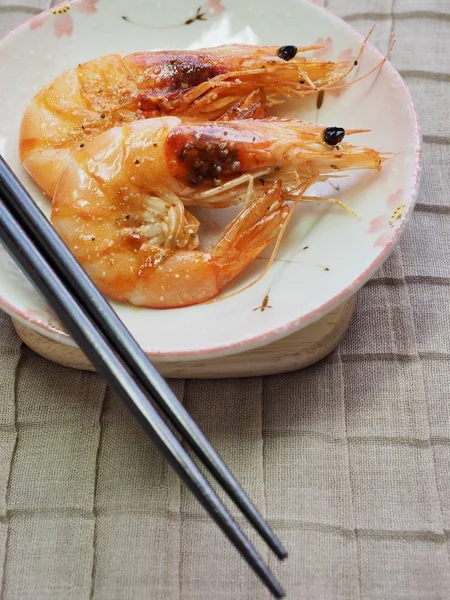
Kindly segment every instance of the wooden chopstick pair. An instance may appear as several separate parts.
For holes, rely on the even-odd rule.
[[[152,364],[111,307],[90,279],[4,160],[0,155],[0,241],[51,306],[67,330],[94,366],[129,409],[150,438],[251,567],[276,598],[283,598],[285,593],[248,539],[242,532],[207,481],[150,401],[150,395],[246,517],[279,558],[285,559],[287,552],[190,415]]]

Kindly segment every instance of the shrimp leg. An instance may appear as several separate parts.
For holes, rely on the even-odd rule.
[[[289,214],[288,206],[284,202],[281,185],[277,183],[256,199],[252,206],[242,210],[224,231],[221,237],[209,253],[198,251],[188,251],[180,250],[169,255],[155,268],[150,268],[145,272],[141,271],[135,287],[128,295],[128,300],[134,304],[155,308],[173,308],[195,304],[215,298],[225,286],[247,267],[264,248],[276,238],[282,225]]]

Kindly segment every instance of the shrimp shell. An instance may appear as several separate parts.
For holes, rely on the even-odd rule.
[[[303,195],[311,184],[334,173],[351,169],[380,169],[384,158],[373,149],[354,146],[344,142],[333,148],[324,142],[324,127],[286,119],[273,118],[258,120],[193,122],[177,117],[162,117],[134,122],[122,127],[115,127],[97,137],[69,158],[69,163],[57,186],[52,206],[52,222],[80,262],[103,292],[117,299],[155,308],[170,308],[198,303],[214,297],[239,273],[283,230],[289,214],[285,199],[296,192]],[[186,206],[227,206],[244,203],[238,216],[225,230],[220,240],[210,252],[198,251],[198,221],[186,210]]]
[[[317,47],[300,48],[296,57],[288,62],[277,57],[277,46],[228,45],[215,48],[187,51],[140,52],[126,55],[110,54],[82,64],[62,74],[38,93],[27,108],[22,121],[20,136],[20,156],[22,163],[36,183],[51,197],[71,153],[105,130],[139,119],[172,114],[211,120],[222,116],[229,119],[256,117],[264,117],[265,108],[291,96],[303,97],[307,93],[340,80],[348,70],[349,64],[305,58],[300,53]]]

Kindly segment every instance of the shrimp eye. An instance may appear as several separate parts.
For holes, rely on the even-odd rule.
[[[297,47],[292,45],[287,45],[279,48],[277,52],[278,57],[286,61],[290,61],[291,60],[296,56],[297,52]]]
[[[335,146],[340,143],[344,139],[345,135],[345,129],[338,127],[329,127],[324,130],[323,134],[323,138],[326,143],[331,146]]]

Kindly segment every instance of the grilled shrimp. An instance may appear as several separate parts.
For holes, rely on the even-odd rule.
[[[276,236],[288,214],[288,208],[284,201],[280,183],[274,184],[249,207],[243,209],[224,231],[219,240],[209,252],[192,249],[196,242],[192,239],[182,248],[177,243],[159,244],[155,224],[154,199],[142,193],[132,192],[125,204],[119,194],[111,205],[109,195],[95,182],[80,181],[78,171],[69,167],[58,186],[52,212],[53,223],[82,265],[101,291],[118,300],[153,308],[174,308],[196,304],[213,298],[261,252]],[[75,192],[74,184],[81,185],[80,194]],[[160,213],[160,223],[164,223],[164,209]]]
[[[109,128],[139,119],[173,114],[186,115],[211,121],[222,116],[229,119],[265,116],[265,108],[290,96],[300,97],[341,80],[352,68],[352,64],[305,58],[299,54],[318,47],[297,48],[289,45],[290,55],[275,46],[230,45],[193,51],[172,51],[132,53],[124,56],[112,54],[81,64],[59,76],[36,95],[27,109],[22,120],[20,138],[20,154],[23,165],[39,186],[52,198],[55,187],[72,151]]]
[[[57,186],[52,205],[52,222],[80,262],[103,292],[117,299],[155,308],[167,308],[192,304],[212,298],[258,254],[286,225],[289,213],[284,200],[297,192],[304,193],[309,185],[339,171],[351,169],[380,169],[383,159],[375,150],[350,145],[342,141],[346,132],[342,129],[311,125],[292,120],[274,118],[244,121],[191,122],[177,117],[162,117],[135,122],[108,130],[68,158],[68,165]],[[198,251],[198,223],[185,206],[230,206],[243,202],[243,208],[236,219],[226,230],[217,245],[208,253]]]
[[[288,193],[293,193],[305,183],[325,180],[341,171],[356,169],[381,169],[383,157],[373,149],[349,145],[344,141],[345,136],[363,131],[309,124],[296,120],[272,117],[252,120],[201,122],[179,117],[161,117],[131,122],[127,125],[114,127],[98,136],[74,154],[74,159],[70,161],[71,167],[89,173],[89,177],[100,181],[112,200],[119,187],[126,200],[129,191],[136,187],[163,199],[168,195],[181,201],[184,206],[225,207],[253,201],[253,193],[269,182],[280,180]]]

